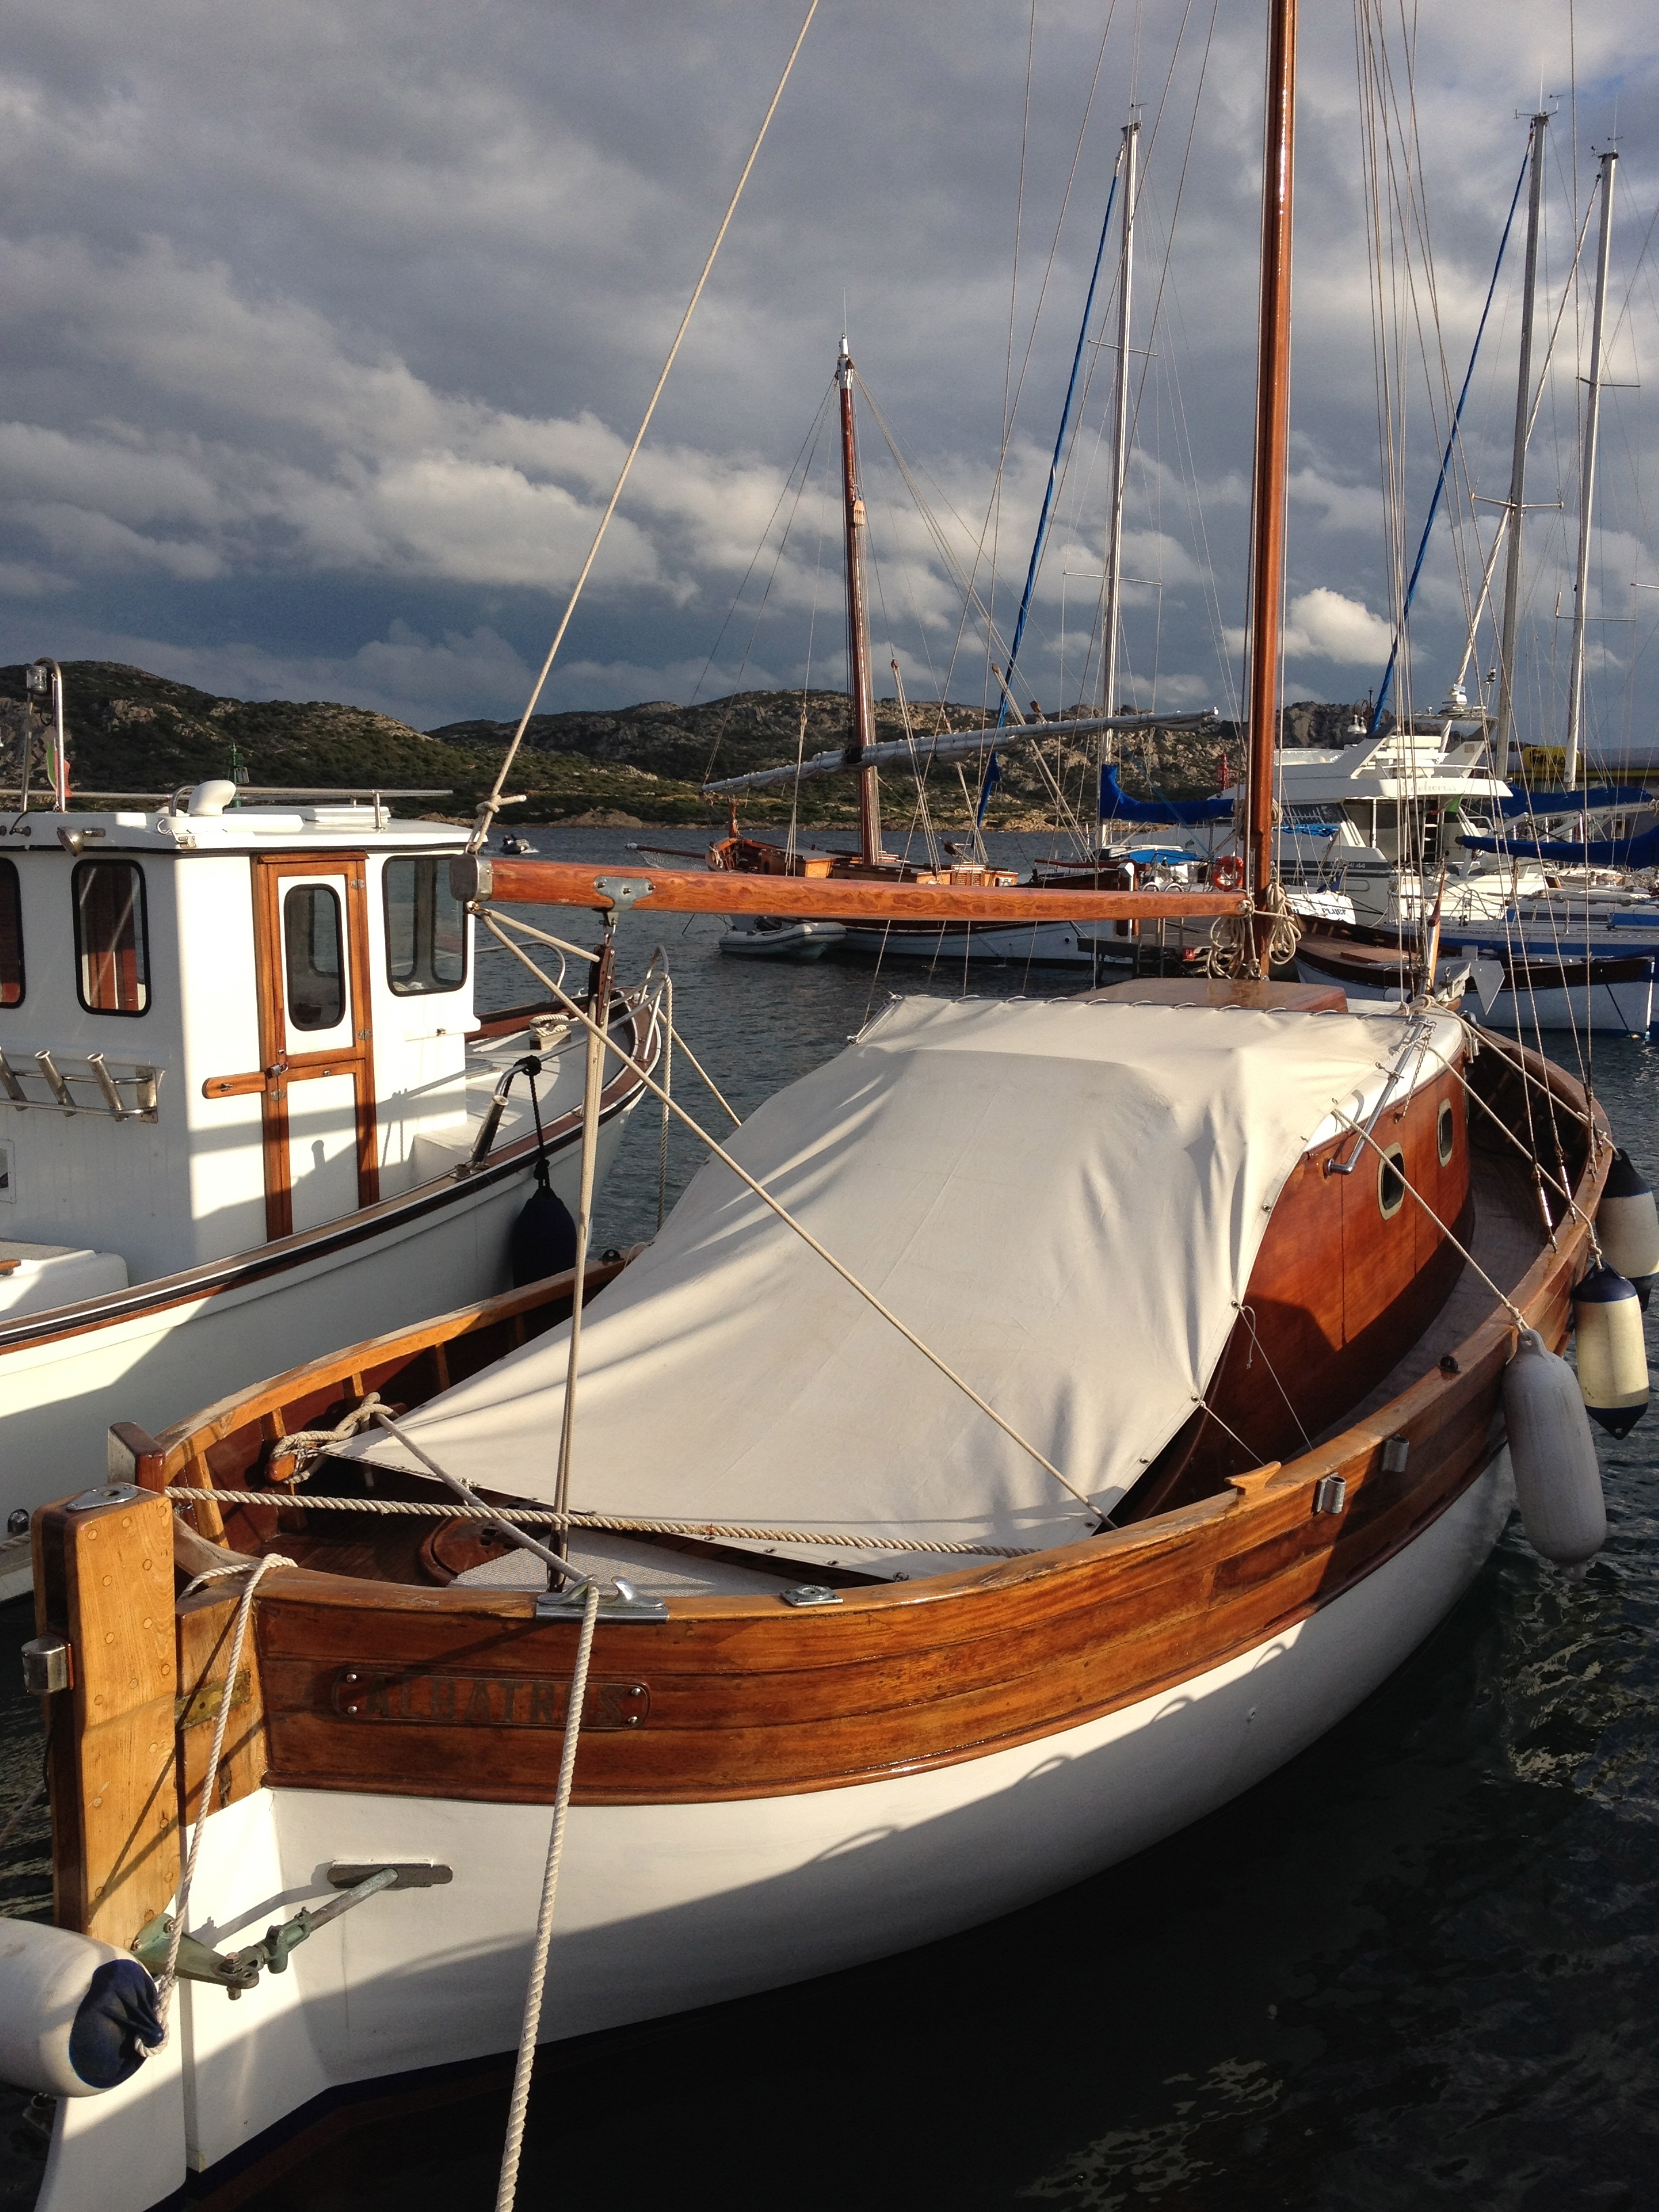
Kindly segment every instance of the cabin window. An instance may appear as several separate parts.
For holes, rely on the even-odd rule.
[[[21,881],[15,862],[0,859],[0,1008],[21,1005],[26,994],[21,901]]]
[[[1398,1215],[1403,1205],[1407,1190],[1404,1156],[1401,1147],[1395,1146],[1389,1149],[1378,1165],[1378,1198],[1381,1212],[1385,1219]]]
[[[145,886],[143,869],[131,861],[101,859],[80,862],[74,870],[72,882],[78,994],[82,1006],[91,1012],[139,1017],[147,1012],[150,1000]]]
[[[1445,1100],[1441,1103],[1438,1111],[1437,1126],[1438,1158],[1442,1167],[1450,1164],[1455,1149],[1455,1121],[1451,1101]]]
[[[286,894],[283,910],[288,1023],[298,1030],[330,1030],[338,1026],[345,1013],[345,985],[342,957],[343,938],[340,901],[336,892],[325,884],[309,883],[295,885]]]
[[[383,883],[388,983],[394,994],[405,995],[453,992],[466,981],[467,941],[465,908],[449,890],[447,857],[391,859],[385,864]]]

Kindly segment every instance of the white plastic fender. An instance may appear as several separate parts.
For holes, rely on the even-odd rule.
[[[78,1933],[40,1923],[0,1918],[0,2081],[56,2096],[88,2097],[114,2087],[136,2071],[148,2049],[161,2040],[154,1983],[139,1961],[106,1943]]]
[[[1591,1418],[1616,1438],[1625,1437],[1648,1408],[1650,1383],[1641,1307],[1634,1285],[1606,1264],[1592,1267],[1571,1294],[1579,1388]]]
[[[1572,1370],[1565,1360],[1548,1352],[1538,1333],[1525,1329],[1504,1377],[1503,1399],[1516,1497],[1528,1540],[1542,1556],[1560,1564],[1575,1564],[1594,1556],[1606,1540],[1606,1518],[1598,1462],[1586,1407]]]
[[[1596,1227],[1606,1264],[1634,1284],[1645,1306],[1644,1289],[1659,1273],[1659,1212],[1651,1189],[1622,1149],[1616,1151],[1596,1215]]]

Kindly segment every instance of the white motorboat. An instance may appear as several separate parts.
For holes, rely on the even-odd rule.
[[[777,916],[745,915],[732,916],[720,940],[720,952],[738,957],[800,963],[817,960],[843,940],[847,933],[842,925],[834,921]]]
[[[18,813],[0,835],[0,1509],[11,1522],[0,1592],[27,1587],[27,1512],[101,1458],[111,1420],[162,1419],[206,1370],[250,1379],[374,1326],[410,1322],[509,1286],[509,1232],[532,1184],[538,1139],[527,1074],[494,1098],[515,1062],[534,1060],[554,1191],[574,1205],[583,1049],[548,1004],[480,1023],[475,1011],[472,922],[450,893],[446,870],[466,832],[353,804],[233,805],[234,786],[211,782],[160,809]],[[639,1054],[656,1053],[652,994],[635,991],[616,1011]],[[607,1091],[601,1166],[641,1089],[626,1076]]]

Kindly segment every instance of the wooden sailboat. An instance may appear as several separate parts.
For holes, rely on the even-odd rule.
[[[1476,1574],[1510,1508],[1511,1359],[1532,1371],[1560,1341],[1613,1152],[1601,1114],[1573,1079],[1517,1048],[1481,1047],[1443,1010],[1350,1014],[1339,993],[1261,981],[1273,914],[1270,834],[1285,428],[1295,7],[1273,0],[1256,486],[1248,894],[1173,894],[1158,909],[1231,921],[1240,977],[1121,987],[1061,1002],[901,1001],[828,1066],[769,1103],[702,1172],[652,1247],[311,1364],[112,1452],[118,1482],[38,1516],[39,1676],[50,1705],[57,1921],[0,1969],[50,1996],[1,2018],[0,2059],[61,2093],[42,2211],[140,2212],[345,2086],[606,2027],[818,1973],[969,1926],[1126,1856],[1246,1788],[1341,1718],[1431,1631]],[[867,916],[932,901],[953,921],[1118,920],[1148,894],[630,871],[466,859],[456,886],[496,928],[513,902]],[[162,1960],[178,1934],[175,2033],[139,2066],[140,2017],[80,2095],[71,2046],[90,1961]],[[556,1553],[530,1562],[484,1514],[503,1502]],[[546,1935],[547,1987],[522,2026],[526,1971]],[[183,1821],[192,1821],[188,1900],[179,1904]]]

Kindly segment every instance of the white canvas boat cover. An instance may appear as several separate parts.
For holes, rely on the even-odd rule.
[[[730,1152],[854,1274],[1101,1510],[1109,1509],[1188,1417],[1220,1358],[1280,1187],[1333,1107],[1376,1097],[1405,1030],[1398,1014],[1365,1017],[1079,1000],[952,1002],[898,1000],[836,1059],[769,1100],[729,1140]],[[593,1511],[1042,1549],[1091,1531],[1093,1517],[715,1159],[700,1170],[654,1243],[596,1302],[584,1320],[570,1503]],[[567,1324],[410,1413],[405,1426],[439,1464],[477,1486],[551,1500],[568,1353]],[[833,1558],[879,1574],[948,1571],[969,1560],[764,1545],[804,1562]],[[353,1456],[416,1468],[385,1435],[349,1447]]]

